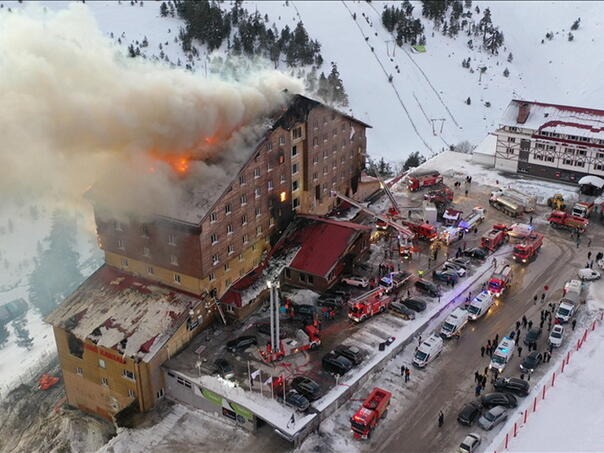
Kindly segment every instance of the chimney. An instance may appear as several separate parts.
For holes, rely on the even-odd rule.
[[[529,103],[523,102],[521,102],[518,109],[517,123],[522,124],[524,124],[528,118],[530,111],[530,107]]]

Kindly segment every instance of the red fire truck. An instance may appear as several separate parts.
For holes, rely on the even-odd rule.
[[[305,351],[311,349],[315,349],[319,347],[321,343],[319,336],[319,331],[314,325],[308,325],[303,329],[297,329],[295,338],[286,338],[279,341],[279,350],[277,351],[272,350],[270,343],[266,345],[266,350],[260,350],[261,354],[264,360],[268,362],[271,362],[279,360],[286,356],[292,355],[298,352]]]
[[[487,288],[490,293],[495,296],[501,295],[507,287],[511,284],[512,276],[513,276],[512,269],[510,264],[502,264],[496,268],[488,282]]]
[[[583,233],[590,222],[584,218],[571,215],[563,211],[553,210],[547,219],[552,227],[557,228],[567,229]]]
[[[379,287],[349,301],[349,310],[348,317],[356,322],[361,322],[379,313],[386,311],[391,302],[391,297],[386,294],[385,288]]]
[[[408,187],[409,191],[414,192],[422,189],[428,187],[434,186],[443,182],[443,178],[438,171],[427,171],[423,172],[415,172],[408,176]]]
[[[419,239],[423,240],[432,241],[436,239],[438,235],[436,227],[430,224],[426,223],[417,223],[404,219],[398,218],[398,222],[409,228],[415,235]]]
[[[527,263],[535,258],[543,243],[544,235],[540,233],[536,232],[532,232],[522,243],[518,244],[514,247],[513,255],[513,259],[518,262]]]
[[[502,245],[508,238],[507,231],[499,227],[499,225],[495,225],[492,229],[482,236],[481,241],[481,247],[486,248],[491,251],[494,251]]]
[[[389,406],[392,394],[385,390],[375,387],[360,408],[351,418],[351,429],[355,439],[368,439],[381,418],[385,417],[385,415]]]

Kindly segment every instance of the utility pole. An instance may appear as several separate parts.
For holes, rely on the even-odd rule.
[[[437,118],[435,119],[430,119],[432,126],[433,135],[435,136],[439,135],[437,133],[437,127],[435,123],[440,122],[439,134],[442,134],[445,120],[447,119],[443,118]]]

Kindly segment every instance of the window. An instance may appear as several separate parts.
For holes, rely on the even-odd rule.
[[[583,161],[576,161],[575,164],[576,167],[583,167],[585,166],[585,162]]]
[[[270,151],[268,152],[272,151],[273,147],[273,146],[272,142],[268,142],[270,143],[267,143],[267,151]]]
[[[215,274],[212,272],[208,274],[208,278],[210,282],[215,280],[216,278]]]
[[[122,373],[122,375],[123,377],[134,381],[136,380],[135,377],[134,373],[128,370],[124,369]]]
[[[306,281],[306,275],[302,273],[299,273],[299,279],[300,281],[305,283]]]
[[[231,269],[230,268],[228,261],[227,263],[225,263],[223,267],[224,267],[224,271],[227,272]]]
[[[581,149],[579,150],[578,151],[578,155],[584,156],[586,153],[586,151],[582,149]]]
[[[132,389],[128,389],[128,396],[131,398],[136,398],[136,394],[135,393]],[[162,390],[163,392],[163,389]]]
[[[571,165],[573,164],[573,160],[572,159],[568,159],[566,158],[564,159],[563,160],[563,164],[566,165]]]
[[[260,152],[256,153],[256,154],[254,158],[255,161],[257,162],[260,157]]]
[[[318,154],[314,154],[313,157],[313,165],[317,165],[319,161],[319,159]]]
[[[556,148],[555,145],[547,145],[546,148],[546,150],[551,151],[555,151]]]
[[[513,143],[517,142],[516,141],[516,138],[514,137],[508,137],[508,142]]]
[[[211,244],[213,245],[217,243],[218,243],[218,235],[216,233],[212,233],[210,237],[211,239]]]
[[[142,237],[144,238],[148,238],[150,237],[149,230],[147,225],[142,225],[141,228]]]
[[[298,190],[299,186],[299,184],[298,180],[294,180],[292,184],[292,190],[294,191]]]
[[[302,128],[300,127],[295,127],[292,132],[292,136],[294,140],[298,139],[302,137]]]
[[[315,172],[313,174],[313,180],[316,180],[314,181],[318,180],[318,174],[319,173]]]
[[[280,183],[282,184],[286,182],[286,178],[285,175],[281,174],[280,177]]]
[[[280,145],[284,145],[285,143],[285,138],[284,136],[280,136],[279,139],[279,143]]]
[[[117,242],[117,248],[121,250],[125,250],[125,240],[122,239],[118,239]]]
[[[259,167],[254,169],[254,176],[255,178],[259,178],[261,173],[260,170],[260,168]]]
[[[273,188],[273,181],[271,180],[270,179],[267,183],[268,189],[269,191],[273,190],[274,186]]]
[[[323,158],[324,160],[328,158],[328,154],[327,150],[323,150],[323,154],[322,152]]]
[[[262,226],[260,225],[259,224],[256,228],[256,233],[257,235],[261,235],[262,233]]]
[[[314,129],[318,129],[318,121],[316,120],[314,121],[313,122],[313,127]]]
[[[170,258],[170,263],[173,265],[178,265],[178,257],[175,255],[171,255]]]
[[[332,132],[334,136],[337,136],[338,130],[337,132],[337,128],[334,128]]]
[[[234,246],[231,244],[229,244],[227,250],[228,250],[228,254],[230,255],[234,253]]]
[[[175,283],[180,284],[181,282],[181,275],[176,273],[174,274],[173,275],[173,279]]]
[[[318,146],[318,137],[313,137],[313,146],[316,146],[314,147]]]
[[[323,169],[323,175],[326,175],[328,172],[327,166],[324,166]]]
[[[314,279],[312,275],[308,275],[307,278],[308,276],[308,282],[309,284],[313,284],[314,283]]]
[[[176,236],[173,234],[168,234],[168,244],[172,246],[175,246],[176,244]]]
[[[287,278],[291,278],[291,272],[289,268],[285,268],[285,274]]]
[[[297,174],[298,172],[298,164],[293,164],[292,167],[292,174]]]
[[[300,202],[298,198],[294,198],[293,203],[293,207],[294,209],[299,207],[300,206]]]
[[[261,207],[255,207],[255,213],[256,217],[260,217],[262,213]]]
[[[239,181],[240,185],[244,185],[246,184],[246,180],[244,175],[240,175],[239,177]]]
[[[249,236],[248,234],[244,234],[242,238],[242,240],[243,244],[247,244],[249,241]]]
[[[246,194],[242,194],[240,197],[240,203],[242,206],[246,204],[247,202],[247,196]]]
[[[154,273],[154,268],[151,266],[147,266],[147,272],[149,275],[153,275]]]
[[[518,128],[516,127],[511,126],[507,128],[509,129],[509,131],[513,132],[517,132],[518,130]]]
[[[279,156],[279,164],[283,164],[285,161],[285,157],[283,153],[280,153]]]
[[[513,149],[509,147],[507,148],[506,149],[506,153],[509,155],[513,155],[514,153],[514,149]]]
[[[231,283],[232,282],[230,278],[227,278],[225,281],[225,288],[226,288],[230,287]]]
[[[280,202],[285,202],[287,198],[287,195],[285,191],[284,191],[280,193]]]
[[[148,247],[144,247],[143,250],[143,256],[148,257],[150,256],[150,249]]]
[[[335,144],[333,145],[332,146],[332,154],[336,154],[337,152],[337,145]]]
[[[109,385],[108,379],[106,377],[102,377],[101,380],[102,385],[108,387]]]
[[[83,376],[83,369],[81,367],[77,367],[76,370],[76,374],[80,376]]]
[[[604,170],[604,164],[594,164],[594,169],[597,170]]]
[[[272,217],[270,217],[269,220],[269,227],[273,227],[275,224],[275,219]]]
[[[247,224],[247,216],[245,215],[244,214],[241,218],[241,224],[242,226]]]
[[[123,231],[123,224],[117,221],[115,223],[115,230],[118,231]]]
[[[295,157],[297,154],[297,148],[298,147],[294,146],[292,148],[292,157]]]
[[[259,198],[261,195],[261,189],[258,187],[257,186],[254,190],[255,198]]]
[[[233,229],[232,224],[227,224],[226,231],[227,231],[227,235],[229,235],[233,233]]]
[[[106,364],[104,360],[102,359],[98,359],[99,367],[104,369],[106,368]]]
[[[238,257],[239,262],[242,262],[243,260],[243,255],[241,254],[239,254]]]
[[[328,136],[327,133],[324,133],[322,139],[323,137],[323,141],[325,142],[328,140]]]
[[[212,255],[211,260],[212,258],[212,263],[213,265],[217,265],[219,262],[219,257],[216,253],[215,255]]]
[[[121,261],[122,266],[124,267],[128,267],[129,265],[128,259],[126,258],[122,258]]]
[[[231,213],[231,207],[230,203],[228,204],[226,204],[224,210],[226,215],[230,215]]]

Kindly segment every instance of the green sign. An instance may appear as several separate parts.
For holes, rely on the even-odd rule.
[[[222,403],[223,397],[207,389],[203,388],[200,390],[205,398],[219,406],[222,406]]]
[[[235,412],[237,414],[242,416],[251,421],[254,417],[253,413],[251,412],[247,409],[231,401],[230,405]]]

